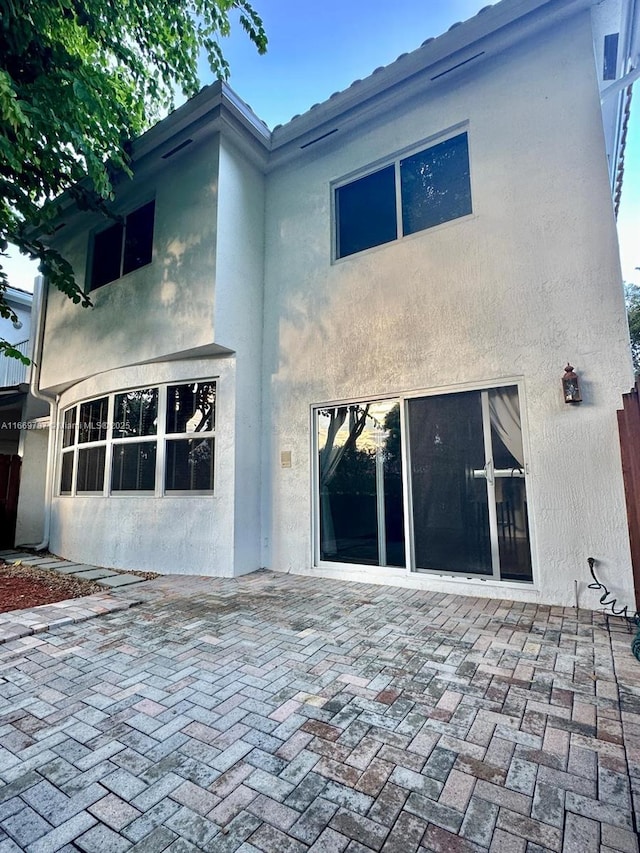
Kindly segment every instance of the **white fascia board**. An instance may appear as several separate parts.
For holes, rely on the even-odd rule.
[[[634,69],[640,67],[640,0],[630,0],[630,6],[628,23],[627,55],[625,58],[630,69]]]
[[[217,81],[203,89],[196,95],[136,140],[133,145],[133,163],[153,153],[169,150],[182,138],[215,121],[222,112],[228,112],[239,125],[259,144],[268,149],[270,145],[270,132],[266,124],[259,119],[242,99],[224,81]]]
[[[8,286],[4,294],[4,300],[10,304],[27,307],[31,308],[33,299],[33,294],[25,291]]]
[[[391,98],[397,103],[398,95],[406,96],[452,79],[454,74],[473,73],[474,66],[486,56],[491,56],[538,32],[542,31],[591,6],[591,0],[504,0],[495,6],[487,7],[475,16],[385,67],[376,70],[368,78],[353,82],[348,89],[334,94],[326,101],[313,107],[309,111],[274,129],[272,136],[271,168],[280,165],[314,142],[365,121]]]

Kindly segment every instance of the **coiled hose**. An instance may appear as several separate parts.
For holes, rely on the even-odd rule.
[[[632,616],[626,604],[620,608],[616,609],[617,599],[611,596],[610,592],[606,587],[597,577],[594,570],[595,558],[588,557],[588,562],[591,575],[593,579],[593,583],[589,584],[587,588],[602,592],[600,602],[605,608],[609,607],[612,615],[622,617],[630,623],[639,627],[631,644],[631,649],[634,656],[640,661],[640,612],[636,611]]]

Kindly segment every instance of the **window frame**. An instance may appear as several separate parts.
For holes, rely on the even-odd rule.
[[[216,412],[218,401],[218,377],[178,380],[114,390],[100,396],[79,400],[61,410],[59,422],[63,423],[62,435],[58,442],[58,461],[56,479],[56,497],[97,497],[122,498],[131,497],[186,497],[213,496],[216,491]],[[197,436],[212,442],[213,462],[213,487],[209,489],[167,489],[165,483],[167,448],[168,442],[187,441],[195,437],[193,432],[169,433],[166,428],[168,388],[193,384],[205,384],[214,386],[214,396],[211,429],[198,432]],[[153,490],[112,489],[112,481],[114,449],[119,446],[140,444],[141,443],[153,444],[156,452],[154,482]],[[122,437],[114,436],[115,400],[120,395],[142,390],[157,390],[157,424],[155,434]],[[79,451],[104,446],[105,454],[103,488],[99,491],[77,491]],[[82,406],[104,398],[108,399],[105,439],[88,442],[80,442],[80,411]],[[71,470],[71,486],[69,491],[62,491],[62,476],[64,460],[68,455],[72,457]],[[73,424],[73,440],[65,446],[65,438],[69,423]],[[75,410],[75,415],[68,415]]]
[[[414,238],[427,232],[432,232],[475,216],[473,201],[474,197],[472,174],[472,152],[469,123],[464,121],[444,131],[426,138],[412,145],[399,150],[392,154],[371,163],[330,182],[331,220],[331,264],[340,263],[391,244]],[[404,235],[403,230],[401,172],[400,162],[464,134],[467,136],[467,147],[469,170],[469,183],[471,212]],[[395,194],[396,237],[391,240],[368,247],[346,255],[339,255],[339,211],[337,198],[339,190],[392,165],[394,166]]]
[[[117,220],[109,225],[93,230],[90,236],[89,249],[87,256],[87,263],[86,280],[89,284],[88,289],[89,293],[96,291],[137,271],[153,263],[154,255],[154,243],[156,219],[156,199],[155,195],[124,213],[116,214]],[[153,205],[151,231],[150,260],[125,272],[124,268],[127,244],[127,221],[149,205]],[[117,276],[99,284],[94,284],[95,274],[94,267],[96,242],[99,237],[118,225],[121,227],[118,268],[119,272]]]

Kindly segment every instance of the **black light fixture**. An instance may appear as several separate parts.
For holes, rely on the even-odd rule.
[[[562,379],[563,394],[565,403],[577,403],[582,402],[582,398],[580,390],[578,375],[574,372],[573,366],[568,362],[565,368],[565,373]]]

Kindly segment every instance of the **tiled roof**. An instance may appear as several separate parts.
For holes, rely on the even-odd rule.
[[[614,192],[614,207],[616,220],[619,212],[624,174],[624,162],[625,158],[627,137],[629,124],[632,95],[632,84],[627,87],[626,92],[625,104],[623,118],[622,131],[620,139],[618,158],[615,181]]]
[[[436,37],[427,38],[420,46],[413,51],[400,54],[397,58],[385,66],[380,66],[374,69],[369,76],[376,75],[390,68],[407,57],[418,52],[442,38],[448,33],[501,4],[497,3],[495,4],[489,4],[483,7],[474,15],[464,21],[459,21],[454,23],[443,33]],[[364,79],[356,79],[346,87],[331,94],[327,100],[331,100],[360,85]],[[293,115],[287,123],[292,122],[302,117],[306,113]],[[327,101],[314,104],[307,111],[308,113]],[[275,130],[284,126],[283,124],[278,124],[272,129]]]

